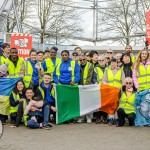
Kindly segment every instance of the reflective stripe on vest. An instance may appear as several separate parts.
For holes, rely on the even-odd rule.
[[[44,101],[45,95],[44,90],[39,86],[38,88],[40,91],[43,99]],[[55,97],[55,93],[53,87],[50,92],[50,94],[54,99]]]
[[[23,115],[23,117],[24,125],[27,126],[27,120],[29,116],[27,115]],[[26,100],[24,100],[23,103],[23,113],[25,111],[27,104]]]
[[[16,106],[10,106],[10,114],[13,113],[17,112],[18,110],[18,105]],[[20,98],[19,94],[14,94],[16,93],[12,92],[13,97],[15,101],[20,100]]]
[[[91,63],[87,62],[85,68],[84,67],[83,80],[83,84],[85,84],[87,80],[89,70],[91,66]]]
[[[8,73],[10,78],[15,78],[20,77],[20,72],[22,68],[22,66],[24,62],[25,61],[21,58],[18,58],[17,64],[16,67],[15,67],[13,62],[11,60],[7,59],[6,62],[7,64],[8,62]]]
[[[102,82],[103,74],[104,76],[102,69],[99,67],[95,67],[94,70],[96,72],[97,76],[97,80],[100,85]]]
[[[74,81],[75,75],[74,77],[75,69],[75,63],[77,63],[73,60],[72,59],[70,63],[71,69],[71,81]],[[56,68],[56,74],[59,80],[60,76],[60,67],[62,62],[58,64]]]
[[[46,73],[50,73],[53,77],[53,73],[56,65],[57,66],[60,62],[61,64],[61,59],[60,58],[56,58],[56,61],[55,66],[53,63],[51,59],[49,58],[48,57],[45,61],[46,63],[47,71],[44,72]]]
[[[125,92],[123,92],[121,98],[119,102],[119,108],[120,108],[124,109],[126,114],[129,114],[134,112],[135,114],[134,100],[135,102],[135,93],[132,93],[130,97],[128,99]]]
[[[31,63],[29,61],[25,61],[25,75],[23,79],[24,83],[25,83],[25,87],[28,88],[32,79],[33,69]]]
[[[0,65],[5,64],[5,61],[8,59],[3,56],[0,56]]]
[[[137,80],[139,85],[139,89],[141,90],[145,90],[149,88],[150,88],[150,65],[149,63],[145,69],[145,66],[142,64],[140,64],[138,69],[137,72]]]
[[[122,85],[122,70],[120,69],[117,71],[115,75],[113,73],[111,69],[107,69],[109,70],[106,70],[106,80],[108,81],[105,81],[109,84],[108,85],[116,87],[120,87],[121,89]]]

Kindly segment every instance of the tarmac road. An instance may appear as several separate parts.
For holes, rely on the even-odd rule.
[[[52,129],[50,130],[38,129],[29,129],[25,127],[22,126],[18,128],[13,129],[8,126],[11,124],[5,125],[4,129],[4,133],[2,139],[0,139],[0,150],[150,150],[150,127],[120,127],[110,126],[102,124],[97,125],[93,123],[91,124],[87,124],[83,123],[85,124],[63,125],[53,125]]]

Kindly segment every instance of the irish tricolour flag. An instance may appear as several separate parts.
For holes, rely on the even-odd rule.
[[[57,111],[56,116],[56,123],[59,124],[68,120],[93,112],[100,110],[106,112],[110,114],[113,114],[115,109],[117,109],[117,108],[119,89],[115,88],[111,86],[103,85],[86,85],[84,86],[80,85],[76,86],[62,85],[56,85],[55,94]]]

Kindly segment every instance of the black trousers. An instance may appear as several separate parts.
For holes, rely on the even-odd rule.
[[[117,111],[119,122],[119,126],[124,126],[125,122],[125,118],[127,118],[129,121],[129,126],[133,126],[134,125],[134,121],[136,116],[135,113],[126,114],[124,110],[125,109],[119,108]]]
[[[97,119],[98,117],[100,119],[102,117],[105,119],[107,119],[107,113],[102,111],[99,111],[94,113]]]
[[[11,123],[15,124],[16,123],[17,113],[18,112],[15,112],[10,114]]]

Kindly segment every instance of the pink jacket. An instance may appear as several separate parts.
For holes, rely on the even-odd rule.
[[[137,79],[137,69],[136,71],[135,67],[134,65],[132,76],[134,84],[134,85],[138,90],[139,86]],[[145,66],[146,68],[149,63],[150,65],[150,61],[147,61]],[[142,64],[141,62],[140,64]]]

